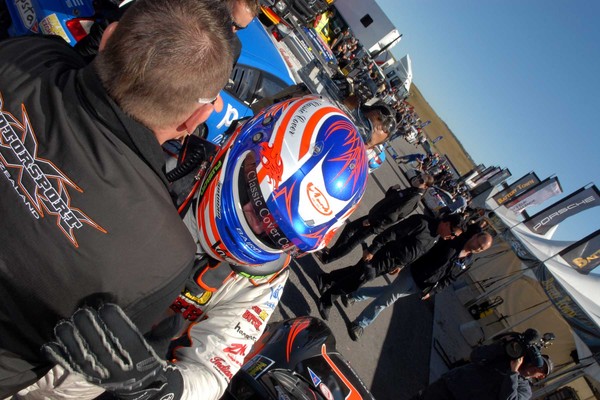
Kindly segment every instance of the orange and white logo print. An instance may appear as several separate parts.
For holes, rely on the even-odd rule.
[[[261,164],[262,168],[261,170],[266,177],[270,185],[276,190],[277,190],[282,179],[283,171],[283,163],[281,157],[281,146],[272,147],[267,143],[260,143],[261,149]]]
[[[326,196],[312,183],[307,184],[307,195],[310,202],[317,212],[323,215],[328,216],[333,213]]]
[[[4,101],[0,93],[0,174],[4,176],[15,191],[33,218],[38,219],[44,218],[46,213],[56,218],[56,225],[74,247],[79,247],[75,233],[86,224],[103,233],[108,232],[95,222],[82,211],[72,205],[68,189],[73,189],[81,193],[84,191],[50,161],[38,156],[38,144],[36,136],[31,126],[25,106],[21,105],[22,117],[21,122],[9,112],[3,109]]]

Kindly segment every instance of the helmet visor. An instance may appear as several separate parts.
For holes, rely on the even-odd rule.
[[[268,247],[277,250],[281,250],[288,253],[295,252],[296,247],[286,236],[279,226],[275,217],[268,208],[267,203],[263,196],[257,174],[257,165],[255,155],[251,152],[246,155],[241,167],[239,178],[239,191],[240,201],[244,217],[255,237]]]

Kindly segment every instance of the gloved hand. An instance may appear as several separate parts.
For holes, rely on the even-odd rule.
[[[149,341],[145,339],[134,324],[124,313],[120,307],[114,304],[105,304],[96,311],[90,308],[83,308],[76,311],[70,319],[60,321],[55,328],[56,342],[51,342],[43,346],[42,350],[50,359],[68,370],[82,375],[90,382],[106,389],[120,398],[149,400],[171,394],[174,399],[180,398],[183,390],[183,379],[176,367],[163,359],[169,341],[181,325],[173,318],[166,319],[154,329],[148,337]],[[155,351],[151,344],[159,345]]]

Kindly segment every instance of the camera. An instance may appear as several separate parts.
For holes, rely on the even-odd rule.
[[[541,351],[542,348],[546,348],[550,346],[555,338],[555,334],[548,332],[541,336],[537,330],[531,328],[521,333],[511,332],[496,338],[497,341],[503,345],[504,353],[508,358],[513,360],[522,357],[524,358],[524,364],[528,364],[539,367],[543,367],[543,361]]]

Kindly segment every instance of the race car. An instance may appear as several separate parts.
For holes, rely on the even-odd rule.
[[[254,19],[244,30],[239,30],[237,34],[242,44],[242,49],[239,59],[232,72],[229,83],[220,94],[223,101],[223,109],[212,113],[206,124],[208,130],[207,139],[217,144],[221,142],[224,134],[234,121],[255,115],[250,106],[261,99],[273,97],[288,87],[296,83],[282,56],[274,43],[270,35],[258,19]]]
[[[87,35],[95,21],[102,15],[102,10],[114,9],[116,5],[108,0],[100,0],[96,1],[84,0],[76,2],[52,0],[39,1],[31,0],[1,0],[0,5],[0,38],[11,36],[21,36],[35,34],[57,35],[61,37],[68,43],[73,46]]]

